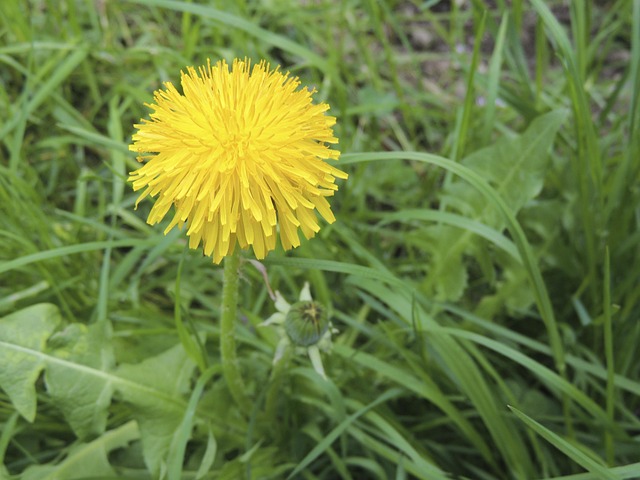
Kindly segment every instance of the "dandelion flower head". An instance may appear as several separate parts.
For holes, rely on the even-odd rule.
[[[258,260],[275,248],[278,235],[285,251],[299,245],[298,227],[306,238],[311,238],[320,229],[315,210],[329,223],[336,221],[326,197],[332,196],[337,189],[335,178],[347,178],[347,174],[327,163],[326,159],[338,160],[339,152],[327,145],[337,143],[332,130],[336,118],[325,114],[329,107],[326,103],[312,104],[313,89],[299,88],[299,79],[270,66],[263,61],[251,67],[250,61],[235,59],[231,67],[224,61],[196,68],[190,67],[181,76],[182,94],[168,81],[154,95],[154,103],[146,105],[153,110],[149,119],[137,125],[130,148],[144,165],[129,175],[135,191],[144,189],[135,206],[148,195],[157,198],[146,221],[152,225],[161,221],[174,206],[173,218],[165,231],[186,225],[190,248],[197,248],[202,242],[204,253],[217,262],[235,250],[236,242],[243,249],[251,246]]]

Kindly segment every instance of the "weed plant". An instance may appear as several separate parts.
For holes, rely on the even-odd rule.
[[[308,1],[50,0],[4,0],[0,2],[0,450],[0,478],[22,479],[303,479],[607,479],[640,478],[640,183],[640,1],[588,1]],[[263,261],[271,286],[292,302],[308,280],[314,298],[330,310],[332,323],[339,331],[323,360],[328,380],[320,378],[306,356],[288,355],[273,367],[277,331],[258,325],[276,311],[261,272],[246,262],[241,280],[236,349],[250,401],[248,410],[234,402],[223,380],[218,347],[222,270],[199,252],[188,250],[183,233],[145,225],[150,200],[133,209],[136,196],[125,179],[138,166],[128,148],[135,123],[149,115],[145,104],[164,81],[177,82],[184,67],[235,57],[267,60],[298,76],[332,107],[341,156],[338,166],[350,173],[331,203],[338,221],[292,252],[274,251]]]

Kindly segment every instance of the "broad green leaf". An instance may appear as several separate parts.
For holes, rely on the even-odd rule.
[[[181,345],[134,365],[122,364],[114,374],[112,353],[104,340],[108,333],[105,325],[96,324],[89,327],[75,324],[55,335],[51,336],[61,320],[57,306],[41,303],[0,319],[0,387],[6,392],[20,414],[31,422],[36,416],[36,393],[35,382],[44,369],[46,383],[55,405],[60,408],[74,430],[81,436],[96,434],[104,429],[107,409],[113,391],[118,392],[121,398],[130,404],[140,429],[145,460],[156,476],[160,470],[175,432],[183,416],[185,405],[182,395],[187,391],[194,364],[186,355]],[[49,338],[52,354],[45,349]]]
[[[525,271],[519,266],[510,261],[505,263],[502,267],[501,279],[496,283],[495,294],[484,296],[478,305],[474,313],[480,317],[489,318],[493,318],[502,309],[506,306],[510,312],[520,312],[525,311],[535,300],[528,283],[528,279]]]
[[[47,340],[61,321],[59,310],[54,304],[38,304],[26,308],[0,319],[0,387],[6,392],[17,411],[28,421],[33,422],[35,418],[37,401],[35,383],[46,364],[43,358],[30,354],[34,351],[43,352]]]
[[[140,434],[136,423],[131,421],[113,430],[105,433],[95,440],[89,443],[76,445],[70,449],[69,453],[63,461],[56,465],[42,465],[32,466],[26,469],[21,476],[21,480],[56,480],[63,479],[68,480],[107,477],[116,478],[116,473],[109,464],[108,455],[112,450],[126,447],[130,442],[139,438]]]
[[[184,409],[183,404],[161,402],[153,395],[149,395],[147,390],[160,392],[171,398],[181,398],[188,391],[190,379],[196,364],[185,354],[184,347],[180,344],[154,357],[149,358],[138,364],[123,364],[117,370],[117,375],[143,387],[142,389],[121,389],[120,393],[123,400],[131,404],[136,419],[140,428],[145,461],[154,476],[158,476],[160,471],[165,467],[164,462],[174,436],[183,419]]]
[[[558,130],[566,115],[566,111],[558,110],[543,115],[535,119],[523,134],[510,138],[504,137],[493,145],[473,153],[461,161],[462,164],[479,174],[492,185],[515,215],[529,201],[535,198],[541,191],[548,162],[548,154]],[[433,239],[432,246],[433,266],[425,283],[427,290],[435,289],[440,300],[456,300],[461,297],[466,286],[466,274],[460,274],[463,267],[463,255],[469,251],[472,245],[473,235],[471,231],[463,231],[444,225],[437,225],[426,230]],[[448,206],[499,231],[505,229],[506,221],[501,212],[494,208],[483,194],[477,190],[468,188],[467,182],[455,180],[447,188],[442,198]]]
[[[553,144],[557,131],[567,115],[564,110],[556,110],[540,116],[533,121],[524,133],[513,138],[504,137],[493,145],[475,152],[464,159],[462,163],[483,176],[497,191],[516,214],[528,201],[538,196],[542,188],[549,159],[548,154]],[[479,199],[470,204],[490,225],[503,228],[504,222],[498,211],[486,208],[487,202],[482,200],[479,194],[467,187],[466,192],[472,192]]]
[[[459,241],[461,237],[467,237],[470,231],[460,231],[458,228],[442,225],[425,228],[426,235],[434,240],[431,244],[435,247],[433,254],[433,266],[427,273],[427,284],[435,284],[436,299],[442,301],[458,299],[462,296],[467,286],[468,276],[463,260],[463,255],[466,244]],[[455,245],[457,248],[448,248]]]
[[[54,404],[60,409],[78,437],[82,439],[103,433],[106,427],[107,413],[113,391],[113,386],[108,377],[96,376],[94,371],[110,371],[114,366],[114,359],[109,338],[109,323],[101,322],[88,326],[81,324],[71,324],[62,331],[53,335],[49,342],[49,347],[54,349],[53,354],[60,358],[90,367],[96,370],[87,370],[73,371],[62,364],[54,363],[48,365],[45,374],[45,380],[48,392],[54,400]]]

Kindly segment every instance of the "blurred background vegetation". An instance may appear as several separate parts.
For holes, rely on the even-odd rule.
[[[640,478],[640,228],[640,1],[480,1],[268,0],[258,1],[86,0],[0,1],[0,316],[0,478],[171,478],[439,479]],[[220,375],[217,342],[222,270],[199,252],[185,250],[184,234],[145,225],[151,200],[134,209],[135,196],[125,178],[138,165],[127,149],[135,123],[147,116],[152,93],[187,66],[236,57],[267,60],[298,76],[332,107],[342,159],[337,165],[351,174],[331,202],[338,221],[292,252],[273,251],[264,262],[272,286],[293,302],[305,281],[311,282],[313,297],[330,307],[338,331],[332,352],[323,356],[329,382],[316,375],[305,356],[292,355],[274,369],[271,362],[278,336],[257,325],[275,311],[261,274],[247,263],[242,283],[239,354],[252,400],[251,412],[234,405]]]

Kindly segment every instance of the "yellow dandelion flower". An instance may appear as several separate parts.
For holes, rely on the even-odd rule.
[[[225,61],[196,68],[190,67],[181,76],[182,94],[168,81],[165,88],[154,93],[154,103],[146,105],[152,109],[151,118],[137,125],[130,150],[138,153],[138,161],[147,163],[129,175],[135,191],[145,188],[135,205],[147,196],[158,197],[146,221],[152,225],[161,221],[173,205],[176,211],[164,234],[174,227],[186,225],[190,248],[197,248],[202,241],[204,254],[212,256],[215,263],[234,251],[236,243],[243,249],[251,246],[259,260],[276,247],[278,232],[284,250],[299,246],[298,228],[309,239],[320,229],[314,209],[329,223],[336,221],[327,199],[337,190],[336,177],[346,179],[347,174],[326,163],[325,159],[338,159],[340,152],[327,146],[338,142],[331,131],[336,118],[325,114],[329,107],[326,103],[312,104],[312,91],[306,88],[299,89],[299,79],[272,69],[264,60],[251,68],[250,61],[235,59],[230,69]]]

